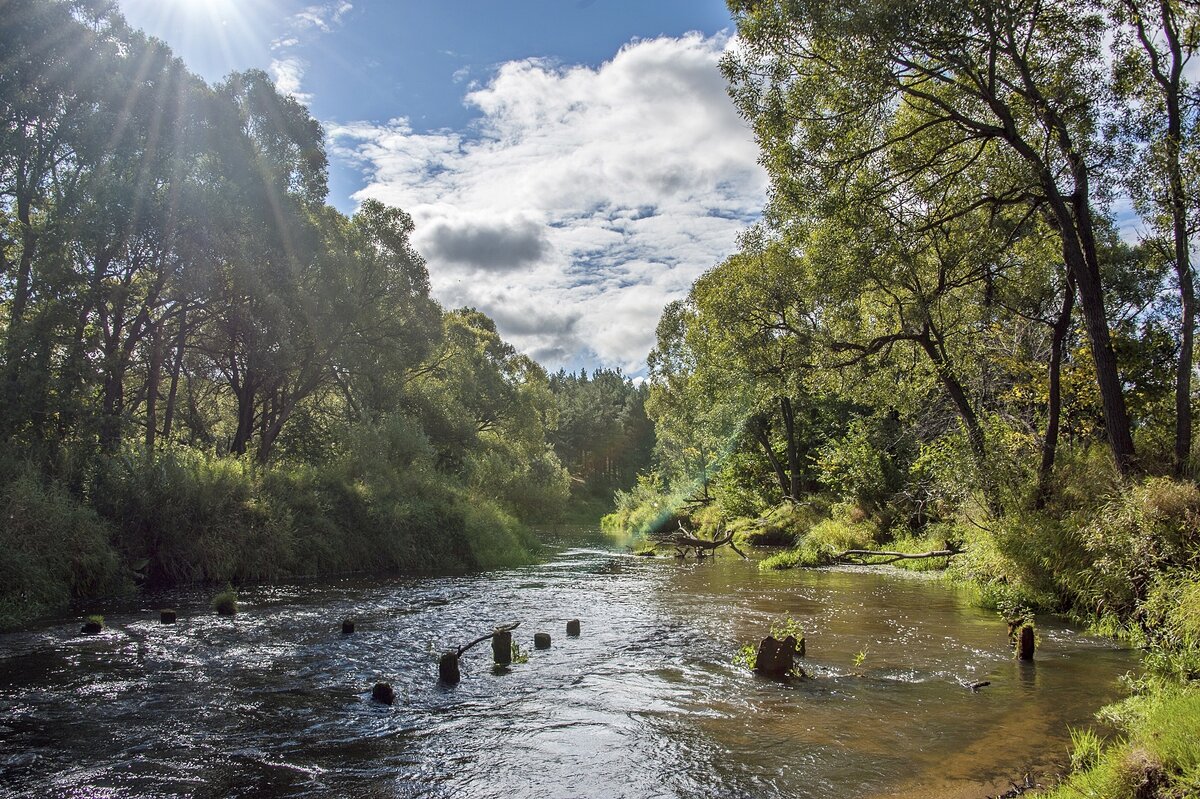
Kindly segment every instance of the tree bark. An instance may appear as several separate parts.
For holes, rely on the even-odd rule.
[[[1075,300],[1075,285],[1069,276],[1064,289],[1064,297],[1060,312],[1053,327],[1052,340],[1048,374],[1047,422],[1037,477],[1034,506],[1038,510],[1044,508],[1049,496],[1059,434],[1061,407],[1061,364],[1067,336],[1069,332]]]

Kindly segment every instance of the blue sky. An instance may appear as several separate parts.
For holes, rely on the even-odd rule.
[[[446,306],[474,305],[494,317],[505,337],[552,369],[609,366],[640,374],[664,303],[683,296],[694,279],[734,250],[737,233],[755,220],[767,188],[751,135],[728,101],[715,63],[729,44],[730,20],[723,0],[456,0],[447,3],[371,0],[119,0],[129,22],[166,41],[193,70],[212,82],[237,69],[264,68],[326,127],[331,166],[330,202],[347,213],[368,196],[410,211],[418,226],[413,241],[428,261],[434,293]]]

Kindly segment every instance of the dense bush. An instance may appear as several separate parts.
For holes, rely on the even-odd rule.
[[[0,622],[0,629],[10,627],[31,616],[65,609],[73,598],[94,596],[118,590],[124,583],[117,554],[110,542],[114,529],[93,511],[83,506],[61,487],[44,481],[34,469],[26,467],[7,475],[0,501]]]
[[[84,497],[78,498],[34,468],[25,466],[6,481],[2,502],[7,524],[0,528],[0,625],[7,628],[46,611],[64,608],[74,599],[108,593],[135,580],[159,586],[191,582],[224,584],[353,571],[398,572],[419,574],[511,565],[528,561],[537,544],[527,529],[494,501],[477,495],[437,471],[427,442],[401,423],[350,431],[341,454],[321,465],[260,466],[247,458],[218,457],[183,447],[166,449],[152,457],[133,447],[95,462]]]

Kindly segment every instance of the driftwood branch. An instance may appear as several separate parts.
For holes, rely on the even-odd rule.
[[[681,550],[692,548],[698,552],[715,550],[722,546],[728,546],[745,560],[747,556],[733,543],[733,532],[727,533],[722,537],[710,539],[699,538],[690,531],[680,521],[678,531],[655,537],[661,542],[672,545]]]
[[[889,559],[877,563],[881,565],[895,562],[899,560],[920,559],[936,557],[950,557],[960,554],[959,550],[944,549],[920,553],[906,553],[891,551],[851,549],[836,555],[834,559],[838,561],[853,559],[861,560],[867,557],[881,557]]]
[[[456,656],[460,657],[468,650],[478,644],[486,640],[490,640],[495,634],[514,630],[519,626],[520,622],[513,623],[497,626],[493,631],[486,634],[457,649]]]

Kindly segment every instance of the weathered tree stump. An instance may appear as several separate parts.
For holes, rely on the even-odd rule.
[[[162,609],[160,612],[160,623],[165,624],[172,624],[176,623],[177,617],[177,612],[173,609]]]
[[[456,652],[446,652],[439,658],[439,680],[447,684],[456,684],[461,681],[461,676],[459,668],[459,654]]]
[[[548,633],[542,632],[534,633],[534,644],[536,649],[541,650],[549,649],[551,646],[551,637]]]
[[[393,688],[387,683],[381,682],[374,685],[372,691],[372,700],[379,703],[390,705],[394,703],[395,696]]]
[[[766,676],[779,678],[788,676],[795,666],[795,657],[802,651],[803,643],[790,635],[780,641],[771,636],[764,638],[760,644],[756,657],[755,672]]]
[[[505,630],[495,632],[492,636],[493,659],[496,664],[504,666],[511,664],[512,660],[512,635],[511,631]]]
[[[342,635],[349,635],[354,633],[356,628],[354,620],[348,618],[343,620],[342,625]]]
[[[1018,659],[1023,660],[1033,660],[1035,648],[1035,635],[1033,625],[1026,625],[1021,627],[1017,634],[1016,653]]]
[[[103,627],[102,623],[92,620],[88,620],[81,626],[81,634],[92,635],[102,632]]]
[[[567,622],[566,631],[567,636],[572,637],[578,637],[581,631],[579,619],[574,619]]]

